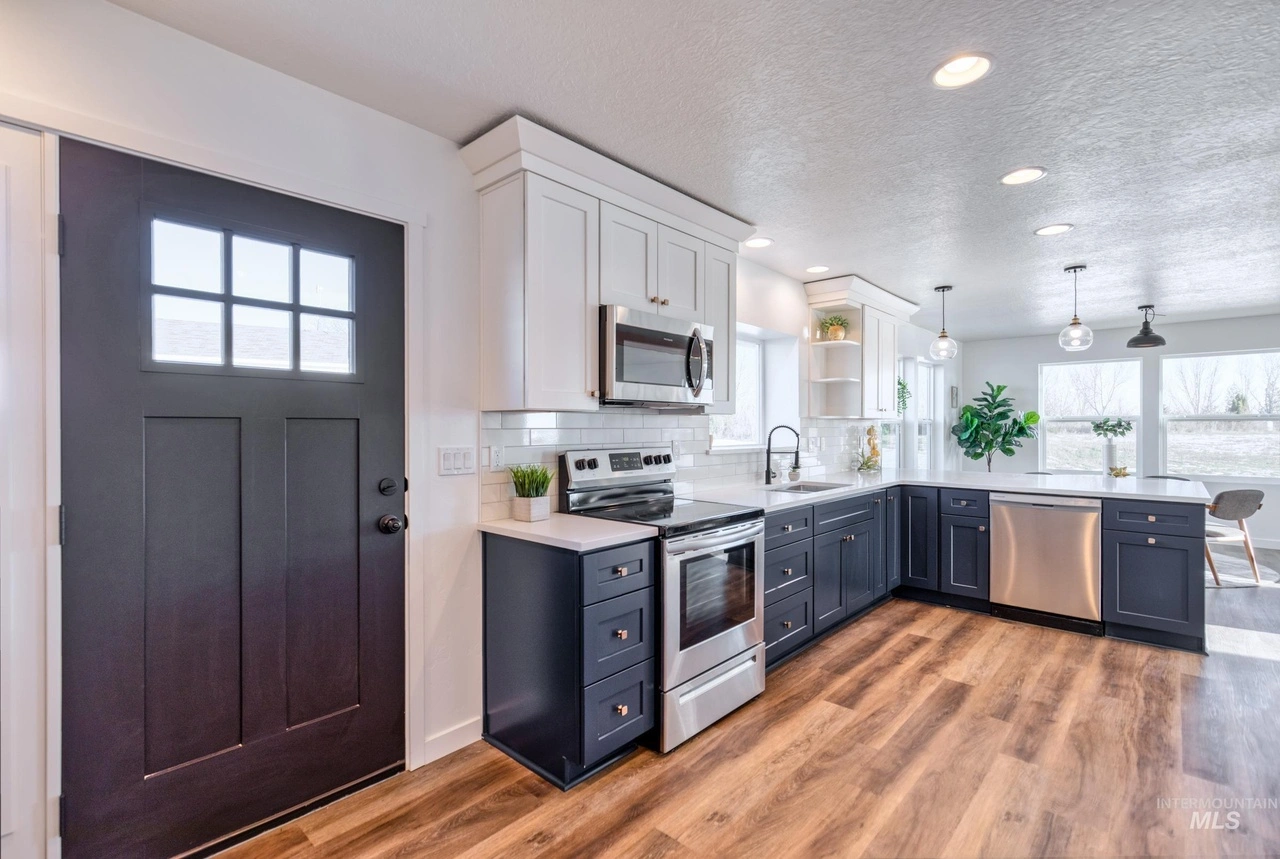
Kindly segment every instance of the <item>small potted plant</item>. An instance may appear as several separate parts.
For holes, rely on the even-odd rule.
[[[845,316],[838,314],[833,314],[824,317],[819,323],[820,329],[825,339],[829,340],[840,341],[845,339],[849,324],[848,320]]]
[[[1103,467],[1105,472],[1115,475],[1116,467],[1116,448],[1115,439],[1126,436],[1133,428],[1132,422],[1124,419],[1113,419],[1105,418],[1099,421],[1091,422],[1091,427],[1097,436],[1104,439],[1103,458]]]
[[[515,465],[509,469],[517,496],[511,500],[512,517],[519,521],[531,522],[549,519],[550,513],[550,501],[547,493],[551,479],[551,471],[545,466],[540,464]]]

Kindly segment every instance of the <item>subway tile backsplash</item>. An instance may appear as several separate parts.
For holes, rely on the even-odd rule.
[[[668,448],[674,441],[678,448],[677,493],[763,480],[764,449],[730,450],[721,449],[708,453],[710,417],[662,414],[643,410],[611,409],[600,413],[492,412],[482,413],[481,447],[502,447],[507,465],[541,462],[552,469],[552,510],[559,510],[558,455],[566,450],[592,449],[627,446]],[[803,419],[800,426],[802,475],[804,479],[819,479],[825,474],[850,470],[869,422]],[[482,466],[482,521],[509,517],[509,499],[515,494],[507,471],[493,472]],[[792,450],[790,435],[781,431],[774,436],[777,447],[786,452]],[[775,451],[775,462],[783,468],[789,460]]]

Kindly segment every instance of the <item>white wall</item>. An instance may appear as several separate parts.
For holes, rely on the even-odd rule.
[[[1159,368],[1161,356],[1213,352],[1276,348],[1280,343],[1280,315],[1181,323],[1155,322],[1155,329],[1167,339],[1168,346],[1154,349],[1126,349],[1125,342],[1136,333],[1140,319],[1128,328],[1096,331],[1092,347],[1083,353],[1066,353],[1058,346],[1056,334],[967,343],[961,397],[964,404],[982,390],[984,382],[1007,385],[1018,409],[1038,409],[1038,376],[1040,363],[1059,363],[1071,360],[1090,361],[1125,358],[1142,360],[1142,409],[1140,474],[1159,474],[1160,429]],[[1249,523],[1254,536],[1269,546],[1280,547],[1280,481],[1264,482],[1233,481],[1206,483],[1210,493],[1232,488],[1256,487],[1271,494],[1271,499]],[[1032,440],[1013,458],[996,455],[992,470],[1011,472],[1038,470],[1039,443]],[[981,470],[985,465],[964,459],[967,469]]]
[[[434,476],[432,452],[437,445],[475,444],[479,433],[478,384],[473,363],[457,359],[473,350],[478,314],[473,288],[478,273],[478,202],[469,174],[451,142],[98,0],[5,0],[0,16],[0,119],[63,133],[404,222],[406,230],[410,492],[409,648],[410,764],[445,753],[479,736],[481,658],[478,518],[479,486],[475,478]],[[56,795],[57,761],[50,765],[50,793]]]

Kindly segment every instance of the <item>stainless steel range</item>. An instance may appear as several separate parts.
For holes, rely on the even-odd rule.
[[[561,509],[571,513],[654,526],[659,532],[661,647],[660,681],[661,699],[660,750],[668,751],[764,691],[763,594],[764,523],[762,509],[676,498],[674,487],[675,467],[671,448],[568,451],[560,459]]]

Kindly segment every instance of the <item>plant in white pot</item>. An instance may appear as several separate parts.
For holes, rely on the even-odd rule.
[[[551,472],[546,466],[538,464],[512,466],[509,469],[517,496],[512,499],[512,517],[519,521],[532,522],[548,519],[550,514],[550,501],[547,493],[551,479]]]
[[[1104,473],[1112,474],[1116,467],[1116,446],[1115,439],[1124,437],[1134,428],[1130,420],[1105,418],[1099,421],[1091,422],[1091,427],[1097,436],[1104,439],[1103,456],[1103,465]]]

